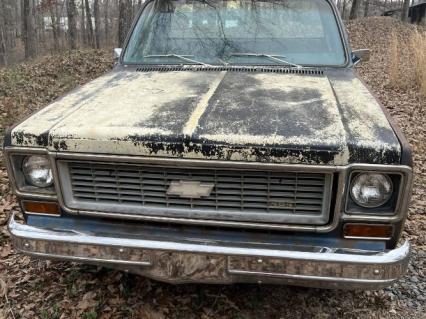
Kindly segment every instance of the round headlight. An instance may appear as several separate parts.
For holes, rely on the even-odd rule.
[[[351,196],[353,200],[357,205],[368,208],[373,208],[381,206],[387,202],[391,198],[393,190],[393,184],[391,180],[388,176],[384,174],[374,173],[361,173],[353,179],[350,191]]]
[[[35,155],[33,156],[29,156],[24,159],[22,169],[27,182],[36,187],[45,188],[51,186],[53,183],[53,179],[52,172],[48,158],[44,156]]]

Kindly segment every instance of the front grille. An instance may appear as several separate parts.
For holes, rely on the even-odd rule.
[[[60,171],[66,205],[72,209],[144,215],[231,221],[301,224],[323,224],[328,221],[330,204],[330,194],[332,175],[324,173],[286,172],[262,170],[230,170],[210,168],[183,168],[148,165],[93,162],[87,161],[61,162]],[[213,186],[210,195],[199,198],[187,198],[176,195],[167,195],[171,182],[179,183],[181,181],[194,181]]]

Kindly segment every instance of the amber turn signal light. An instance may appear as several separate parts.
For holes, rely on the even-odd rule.
[[[45,215],[60,216],[61,214],[60,209],[57,203],[47,202],[38,202],[26,201],[22,203],[25,213],[30,214],[40,214]]]
[[[387,239],[392,237],[393,231],[393,225],[367,224],[346,224],[344,227],[344,237],[349,238],[353,237],[360,238],[382,238]]]

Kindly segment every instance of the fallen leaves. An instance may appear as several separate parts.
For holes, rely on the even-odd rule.
[[[42,57],[35,62],[27,63],[23,63],[12,68],[0,69],[0,136],[3,137],[4,129],[15,122],[57,98],[66,92],[96,77],[110,69],[113,65],[110,53],[105,51],[77,51],[70,54],[66,54]]]
[[[0,279],[0,297],[2,297],[6,296],[8,291],[6,282],[1,278]]]
[[[5,258],[9,256],[12,252],[11,243],[5,243],[7,244],[3,245],[0,251],[0,256],[1,258]]]
[[[95,298],[97,297],[97,296],[96,292],[90,291],[83,295],[82,300],[77,304],[77,308],[84,311],[94,307],[97,305],[97,302]]]

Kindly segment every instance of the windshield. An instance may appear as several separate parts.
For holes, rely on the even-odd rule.
[[[280,0],[263,1],[241,0],[236,1],[206,0],[155,0],[148,3],[143,11],[131,37],[124,56],[124,63],[145,64],[184,64],[239,65],[284,65],[292,68],[301,65],[337,66],[345,64],[345,54],[336,19],[329,3],[324,0]]]

